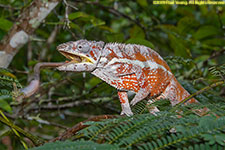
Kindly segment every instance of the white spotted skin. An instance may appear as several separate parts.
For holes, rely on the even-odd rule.
[[[63,51],[77,55],[87,57],[92,63],[85,62],[79,63],[66,64],[58,68],[59,70],[80,72],[81,71],[87,71],[91,72],[91,73],[117,89],[121,104],[122,110],[121,114],[132,115],[128,99],[126,92],[130,91],[136,93],[135,97],[133,99],[130,104],[134,105],[138,102],[146,98],[146,97],[159,99],[160,98],[166,98],[170,100],[172,105],[176,104],[184,98],[188,96],[189,94],[178,82],[172,73],[169,67],[159,54],[150,48],[141,45],[131,44],[112,43],[108,43],[104,45],[104,42],[100,42],[83,40],[73,42],[69,42],[62,44],[57,48],[62,51]],[[83,47],[79,49],[80,45]],[[194,98],[192,101],[195,102]]]

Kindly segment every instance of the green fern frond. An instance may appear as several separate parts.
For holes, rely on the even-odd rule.
[[[218,77],[222,78],[224,81],[225,77],[225,64],[223,64],[218,66],[214,66],[210,68],[209,69],[210,73],[215,76]]]
[[[183,118],[177,118],[178,113],[166,111],[162,111],[155,116],[148,113],[144,114],[135,115],[131,117],[122,117],[106,120],[99,122],[88,122],[89,127],[80,131],[79,134],[83,134],[82,139],[88,139],[95,142],[101,143],[116,144],[121,148],[130,149],[136,148],[141,149],[155,149],[178,148],[182,147],[188,149],[188,145],[193,145],[193,147],[205,146],[213,140],[215,141],[213,144],[222,145],[221,137],[225,136],[224,132],[225,130],[225,119],[224,115],[217,119],[214,117],[200,117],[196,115],[187,112],[189,106],[181,106],[180,110],[183,110]],[[191,107],[192,109],[196,109],[201,107],[205,105],[196,105],[196,107]],[[207,139],[208,135],[212,137],[211,139]],[[216,106],[211,105],[211,108],[216,107]],[[219,137],[216,139],[212,139],[213,137]],[[211,104],[206,104],[207,107]],[[216,108],[215,112],[218,111]],[[211,143],[210,147],[212,147]]]
[[[114,145],[106,144],[100,144],[90,141],[58,141],[56,142],[44,144],[43,146],[36,147],[29,150],[121,150],[118,146]]]
[[[147,101],[145,100],[143,100],[141,101],[134,106],[132,108],[132,112],[135,114],[143,114],[148,112],[147,107]]]
[[[139,149],[144,150],[150,150],[148,149],[155,150],[168,148],[170,147],[171,148],[178,145],[186,143],[195,143],[199,138],[202,139],[204,134],[208,134],[207,133],[211,134],[216,133],[218,134],[218,132],[222,134],[225,128],[225,117],[222,117],[216,120],[215,118],[214,121],[215,122],[206,124],[205,122],[204,125],[201,125],[201,121],[205,119],[205,120],[209,121],[208,118],[206,120],[203,116],[203,119],[202,117],[198,126],[184,127],[185,126],[180,127],[180,131],[179,129],[176,133],[173,133],[168,136],[160,137],[162,138],[153,141],[142,144],[142,146],[138,147]],[[206,143],[209,141],[205,140],[204,139],[204,143]],[[212,143],[215,144],[220,144],[218,145],[222,144],[218,142],[219,143]],[[225,145],[220,145],[223,146]]]
[[[132,132],[130,131],[135,131],[136,128],[139,128],[148,121],[151,120],[153,120],[154,116],[146,114],[144,115],[137,115],[133,117],[129,120],[125,121],[121,124],[113,129],[110,133],[106,135],[106,139],[108,142],[109,143],[113,143],[123,136],[126,137],[127,133]],[[115,136],[111,136],[111,133],[115,134],[113,135]]]
[[[128,119],[130,118],[126,118],[118,117],[117,119],[113,118],[115,119],[109,119],[102,121],[97,122],[89,121],[91,122],[86,122],[85,125],[90,125],[90,126],[78,132],[79,135],[82,135],[90,140],[94,140],[96,136],[96,138],[98,138],[97,136],[102,133],[107,129],[109,129],[115,125],[116,124],[118,124],[123,121]]]
[[[14,89],[15,91],[15,88],[22,88],[21,84],[19,82],[16,78],[11,72],[10,70],[4,68],[0,68],[0,90],[1,88],[0,93],[0,95],[11,95],[11,93]]]
[[[11,93],[11,92],[5,89],[0,89],[0,96],[3,95],[10,95]]]
[[[214,144],[216,145],[211,145],[208,143],[203,143],[199,144],[194,144],[193,146],[191,145],[187,147],[184,147],[183,150],[224,150],[224,147],[220,145]],[[182,149],[177,149],[180,150]]]
[[[183,65],[189,64],[194,61],[191,59],[186,59],[182,57],[178,56],[168,56],[163,59],[169,64],[185,64]]]
[[[1,103],[0,108],[8,112],[11,112],[12,110],[9,104],[12,99],[14,92],[17,91],[18,88],[22,88],[21,84],[19,82],[16,78],[11,72],[10,70],[4,68],[0,68],[0,105]]]
[[[197,121],[197,117],[195,116],[191,116],[187,118],[178,119],[174,120],[174,116],[168,116],[165,114],[159,114],[159,116],[157,116],[157,119],[153,120],[150,121],[145,124],[144,125],[141,129],[138,129],[135,133],[130,135],[126,138],[122,139],[119,145],[126,145],[126,147],[128,147],[134,144],[140,142],[138,141],[143,141],[147,139],[154,139],[154,136],[151,135],[154,135],[161,136],[161,135],[166,133],[167,131],[171,129],[175,126],[179,124],[181,125],[195,124]]]
[[[8,88],[13,88],[13,83],[15,83],[15,84],[18,88],[22,88],[22,87],[18,80],[14,78],[7,76],[0,76],[0,87],[3,86],[10,87]]]

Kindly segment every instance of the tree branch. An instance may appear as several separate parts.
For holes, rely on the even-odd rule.
[[[12,60],[13,58],[22,46],[28,42],[30,35],[32,35],[35,30],[48,15],[58,4],[60,0],[50,0],[46,1],[40,0],[34,0],[29,6],[23,9],[22,10],[21,15],[16,19],[15,23],[9,32],[9,34],[5,36],[1,42],[0,49],[0,67],[7,68]]]
[[[49,141],[52,142],[59,140],[65,140],[71,137],[77,133],[79,131],[87,127],[89,125],[84,125],[85,122],[92,121],[99,121],[105,119],[117,118],[119,116],[111,115],[102,115],[98,116],[92,117],[84,121],[77,124],[63,133],[63,134],[58,137],[57,137]]]
[[[42,106],[29,109],[29,111],[42,110],[56,110],[61,109],[74,108],[72,107],[83,105],[89,104],[92,102],[89,100],[84,100],[80,101],[77,101],[69,103],[59,105],[57,104],[46,105],[48,106],[44,105]]]

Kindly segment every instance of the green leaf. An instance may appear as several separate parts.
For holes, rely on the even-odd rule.
[[[199,26],[199,22],[198,22],[193,18],[195,17],[183,17],[183,18],[179,20],[177,27],[181,34],[191,33],[189,32],[194,31],[195,28]]]
[[[136,25],[134,26],[132,26],[134,27],[129,30],[130,36],[132,38],[138,38],[145,39],[145,34],[143,30],[139,27]]]
[[[147,7],[148,5],[148,4],[147,0],[137,0],[137,3],[143,7]]]
[[[0,108],[10,113],[12,112],[12,108],[11,107],[8,103],[8,101],[7,103],[4,99],[9,97],[7,96],[0,96]]]
[[[122,33],[109,33],[111,34],[106,34],[107,41],[110,42],[123,42],[124,40],[124,34]]]
[[[154,49],[154,46],[151,42],[144,39],[138,38],[132,38],[128,39],[125,43],[129,44],[127,43],[132,44],[138,44],[146,46],[151,48]]]
[[[174,51],[176,56],[180,56],[186,58],[187,58],[191,55],[188,54],[190,53],[189,48],[188,50],[184,44],[183,45],[184,41],[180,38],[175,37],[173,34],[168,34],[168,37],[170,41],[170,45]]]
[[[101,25],[100,27],[99,25],[99,28],[106,31],[113,32],[113,30],[109,27],[105,25]]]
[[[105,25],[105,22],[101,20],[94,17],[92,17],[90,21],[91,21],[92,25],[97,26]]]
[[[183,126],[179,125],[175,127],[176,131],[178,132],[185,133],[186,132],[186,128]]]
[[[193,36],[196,40],[200,40],[211,36],[218,35],[221,33],[219,29],[213,26],[202,26],[202,28],[201,26]]]
[[[10,70],[4,68],[0,68],[0,75],[11,77],[11,78],[16,79],[16,76],[11,73]]]
[[[115,145],[109,144],[101,144],[95,143],[91,141],[56,141],[58,142],[47,143],[42,146],[36,147],[29,150],[119,150],[119,147]]]
[[[169,33],[180,33],[180,32],[176,26],[168,24],[163,24],[165,25],[158,25],[158,27],[162,29],[164,32]]]
[[[214,39],[209,39],[202,41],[202,44],[210,45],[211,46],[224,46],[225,40],[225,39],[219,38],[212,38]],[[214,50],[216,50],[215,47]]]
[[[79,28],[81,27],[76,24],[71,22],[70,25],[70,27],[74,29],[80,31],[78,32],[82,32],[81,28]]]
[[[224,139],[225,141],[225,134],[219,134],[215,135],[215,138],[216,142],[220,144],[221,145],[225,146]]]
[[[71,20],[76,19],[82,17],[86,17],[90,16],[82,12],[74,12],[76,13],[72,13],[68,15],[69,19]]]
[[[8,31],[9,31],[13,24],[12,22],[6,19],[2,18],[0,18],[0,29],[1,29],[7,32]]]
[[[213,125],[215,122],[216,118],[211,116],[205,116],[201,118],[199,124],[200,127],[204,127],[206,125],[204,124]]]
[[[98,26],[106,24],[104,23],[106,22],[102,20],[97,18],[94,16],[89,15],[82,12],[77,12],[69,14],[69,16],[68,16],[70,20],[76,19],[79,18],[84,18],[87,20],[85,21],[91,22],[93,26]]]

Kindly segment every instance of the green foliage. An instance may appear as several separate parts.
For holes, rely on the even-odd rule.
[[[9,69],[1,68],[0,69],[0,108],[8,112],[12,112],[12,108],[10,107],[9,103],[12,99],[13,93],[14,90],[15,92],[17,88],[22,88],[21,84],[19,82],[16,78],[11,72]]]
[[[119,150],[118,146],[110,144],[101,144],[95,143],[91,141],[74,141],[76,142],[68,141],[62,142],[56,141],[58,142],[49,143],[45,144],[42,146],[30,149],[29,150],[60,150],[107,150]]]
[[[178,56],[168,56],[164,58],[167,62],[169,64],[181,64],[186,65],[191,64],[189,63],[194,61],[190,59],[186,59],[182,57]]]
[[[199,147],[204,147],[209,150],[215,147],[221,148],[225,146],[224,141],[225,119],[224,114],[225,112],[222,108],[223,114],[218,119],[214,116],[210,116],[200,117],[193,114],[187,107],[182,106],[178,111],[182,109],[181,118],[177,118],[179,115],[176,113],[172,113],[166,110],[161,112],[157,114],[157,116],[146,114],[142,114],[131,117],[120,117],[116,119],[108,119],[104,121],[98,122],[87,122],[86,125],[91,125],[84,129],[79,132],[74,136],[80,138],[97,142],[102,143],[116,144],[123,148],[151,149],[179,148],[190,149],[190,147],[196,149]],[[193,109],[200,109],[199,105],[198,108]]]
[[[223,64],[218,66],[214,66],[210,68],[209,69],[209,70],[214,76],[222,78],[224,81],[225,77],[225,64]]]
[[[5,31],[9,31],[13,24],[13,23],[6,19],[2,18],[0,18],[0,29],[4,30]]]
[[[130,38],[130,39],[126,41],[126,43],[133,44],[135,44],[144,45],[153,49],[154,49],[154,45],[150,42],[144,39],[138,38]]]
[[[224,114],[219,119],[214,116],[210,116],[200,117],[195,115],[188,109],[183,106],[179,109],[183,111],[181,114],[182,118],[176,118],[179,116],[177,113],[173,113],[166,111],[162,111],[155,116],[154,115],[144,114],[136,115],[132,117],[120,117],[116,119],[109,119],[104,121],[98,122],[88,122],[85,124],[90,126],[80,131],[76,137],[101,143],[117,144],[122,148],[131,148],[144,149],[149,150],[147,149],[182,148],[189,148],[191,147],[195,149],[199,147],[208,147],[205,149],[210,149],[214,147],[223,148],[221,147],[225,146],[224,141],[225,119]],[[198,105],[198,109],[200,108]],[[223,113],[225,112],[223,109]]]

